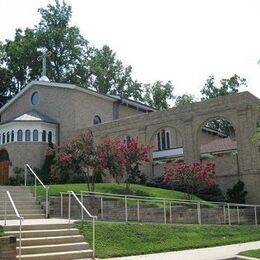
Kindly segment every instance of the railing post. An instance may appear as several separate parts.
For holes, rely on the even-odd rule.
[[[34,181],[35,191],[34,193],[35,197],[35,201],[37,198],[37,180],[35,176],[35,183]]]
[[[61,191],[60,195],[61,193],[61,217],[63,217],[63,193]]]
[[[255,220],[255,225],[257,226],[258,225],[257,214],[257,210],[256,206],[254,206],[254,210]]]
[[[169,203],[169,208],[170,220],[171,225],[172,223],[172,209],[171,200]]]
[[[71,215],[71,194],[69,191],[69,197],[68,210],[68,215],[69,223],[70,225]]]
[[[223,205],[223,209],[224,219],[224,224],[226,224],[226,214],[225,205]]]
[[[138,199],[137,202],[137,221],[140,222],[140,204]]]
[[[27,186],[27,174],[28,168],[27,170],[27,166],[25,163],[24,170],[24,186]]]
[[[237,221],[239,225],[240,223],[240,219],[239,206],[237,206]]]
[[[231,225],[231,221],[230,212],[230,207],[229,203],[227,204],[228,210],[228,221],[229,225]]]
[[[95,259],[95,217],[93,217],[93,259]]]
[[[21,237],[22,227],[22,218],[20,218],[20,225],[19,240],[19,260],[21,260],[21,243],[22,235]]]
[[[103,197],[101,195],[101,201],[100,199],[101,206],[100,204],[101,208],[101,218],[102,220],[104,216],[103,215]]]
[[[7,194],[5,194],[5,209],[4,220],[4,224],[6,227],[6,217],[7,211],[6,213],[7,209]]]
[[[167,219],[166,212],[166,202],[164,199],[164,224],[168,223],[167,222],[167,220],[166,217]]]
[[[127,202],[127,196],[125,196],[125,222],[128,222],[128,215]]]
[[[201,224],[201,211],[200,202],[198,202],[197,205],[197,210],[198,220],[198,224]]]
[[[81,220],[83,221],[84,216],[83,213],[83,209],[81,206]],[[81,202],[84,206],[83,201],[83,194],[81,191]]]
[[[46,218],[50,217],[49,216],[49,190],[48,192],[49,188],[50,187],[46,187]]]

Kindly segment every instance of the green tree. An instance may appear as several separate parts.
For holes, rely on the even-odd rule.
[[[175,105],[177,106],[181,105],[190,104],[194,102],[195,102],[195,98],[194,95],[186,93],[180,96],[177,96],[176,100],[175,101]]]
[[[169,101],[173,100],[174,98],[173,92],[174,88],[171,82],[171,81],[164,83],[161,81],[156,81],[153,85],[149,84],[145,84],[144,86],[145,90],[144,101],[150,105],[158,109],[168,109],[170,105],[169,106]]]
[[[225,78],[220,80],[220,86],[216,87],[215,83],[215,79],[214,76],[210,76],[207,80],[203,87],[202,91],[201,89],[201,94],[203,95],[202,100],[206,100],[220,96],[222,96],[234,94],[239,92],[239,88],[242,86],[247,86],[246,79],[241,77],[236,74],[233,75],[233,76],[229,78]],[[230,134],[231,124],[227,120],[221,119],[214,119],[207,123],[206,127],[219,131],[229,136]]]
[[[132,67],[128,66],[124,67],[121,61],[116,58],[116,54],[109,46],[105,45],[100,49],[94,48],[91,58],[88,62],[90,74],[89,81],[89,85],[93,88],[98,92],[103,94],[107,94],[118,95],[125,98],[132,98],[136,100],[141,100],[142,85],[136,81],[133,80],[131,76],[132,71]]]

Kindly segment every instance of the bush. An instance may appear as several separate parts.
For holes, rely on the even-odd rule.
[[[245,203],[245,199],[248,192],[244,190],[245,184],[240,180],[235,184],[234,184],[233,188],[227,190],[227,198],[228,202],[233,203]]]
[[[14,175],[14,176],[9,177],[7,185],[17,186],[23,184],[24,184],[24,169],[22,168],[16,167],[13,169]]]
[[[223,194],[222,190],[220,189],[218,185],[214,185],[216,186],[202,188],[198,189],[195,194],[196,195],[202,199],[209,201],[222,202],[224,202],[226,200],[224,195]]]

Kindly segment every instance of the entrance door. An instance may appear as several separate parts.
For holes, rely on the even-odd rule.
[[[0,185],[6,185],[8,181],[9,173],[9,161],[0,161]]]

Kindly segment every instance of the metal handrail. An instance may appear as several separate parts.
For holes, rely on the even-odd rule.
[[[7,197],[11,203],[12,206],[15,212],[16,216],[19,220],[20,221],[19,238],[19,260],[21,259],[21,240],[22,236],[21,235],[22,229],[22,225],[23,217],[21,217],[19,213],[11,196],[9,192],[10,191],[6,191],[5,202],[5,219],[4,224],[6,227],[6,221],[7,215],[6,217],[7,213]]]
[[[93,237],[92,236],[93,242],[93,259],[95,259],[95,221],[97,218],[97,216],[93,216],[86,208],[73,191],[68,191],[69,197],[69,207],[68,214],[69,222],[70,224],[71,216],[71,193],[73,196],[79,204],[81,206],[81,210],[82,208],[87,214],[91,219],[92,217],[92,221],[93,233],[92,231]],[[82,215],[82,221],[83,219],[83,213]]]
[[[46,196],[45,194],[46,206],[46,218],[48,218],[49,212],[49,204],[48,197],[49,197],[48,193],[49,187],[43,184],[43,183],[37,175],[32,169],[29,164],[25,164],[25,169],[24,182],[24,186],[27,186],[27,177],[28,171],[27,169],[31,170],[30,171],[34,176],[34,193],[35,201],[37,198],[37,180],[40,183],[45,190]]]

